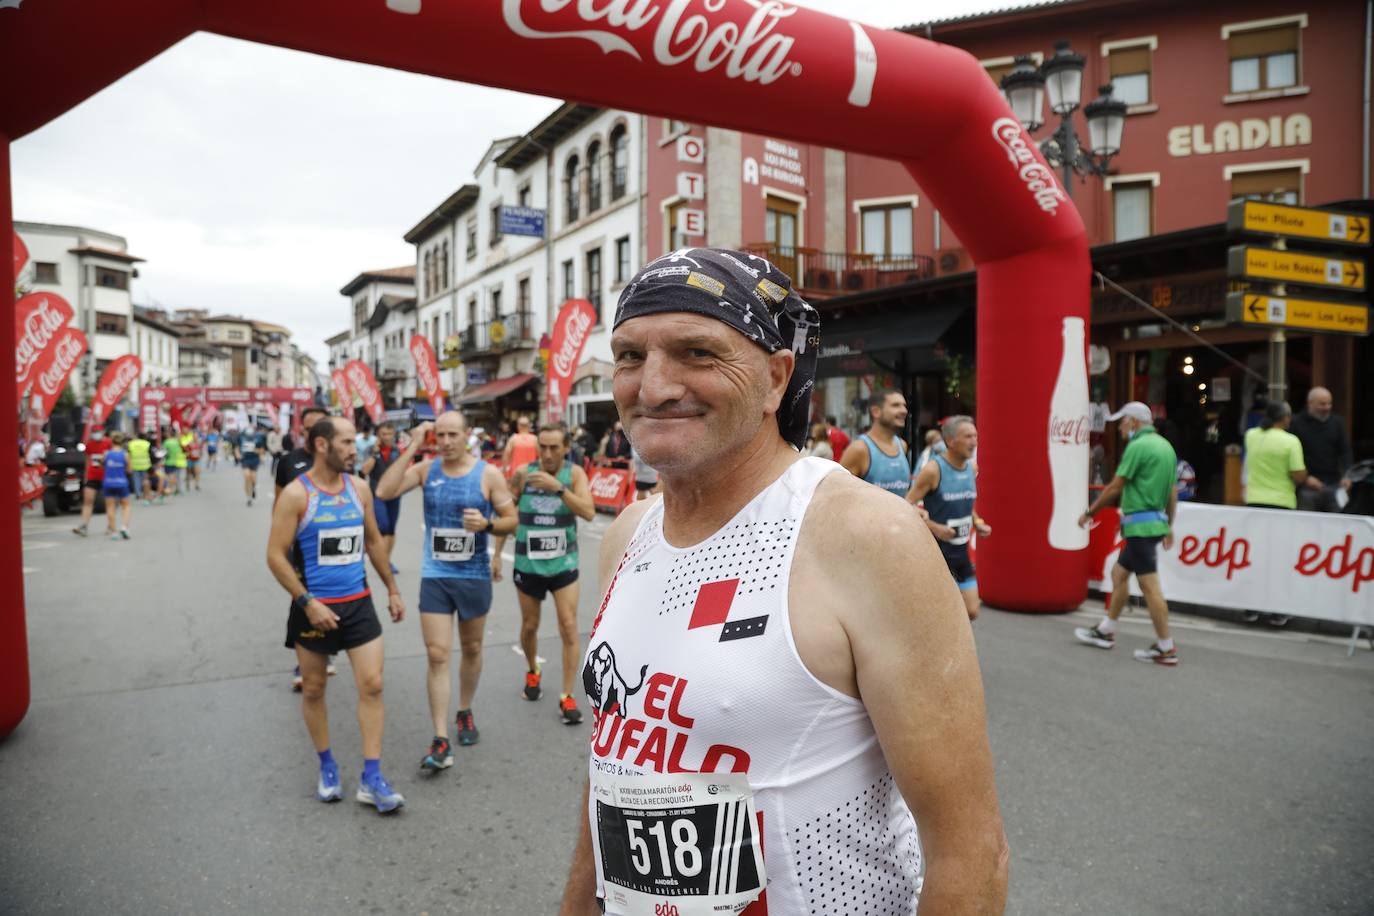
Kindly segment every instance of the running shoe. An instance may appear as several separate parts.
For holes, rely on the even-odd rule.
[[[542,694],[541,679],[541,673],[536,671],[529,671],[526,675],[523,691],[523,695],[526,700],[532,701],[536,701],[541,698]]]
[[[472,710],[459,710],[456,717],[458,730],[458,743],[463,746],[470,746],[476,744],[479,738],[479,732],[475,725]]]
[[[403,796],[393,788],[385,778],[379,774],[371,780],[360,782],[356,795],[356,800],[361,803],[375,806],[380,813],[388,813],[396,810],[403,806],[405,802]]]
[[[303,680],[299,666],[296,666],[293,671],[292,684],[292,690],[295,692],[301,692],[303,687]]]
[[[72,532],[77,535],[83,537],[88,537],[87,525],[83,524],[73,528]]]
[[[337,762],[321,766],[316,795],[318,800],[324,802],[334,802],[342,799],[342,791]]]
[[[1260,616],[1258,612],[1252,611],[1243,611],[1241,614],[1242,621],[1249,623],[1253,623],[1258,622]]]
[[[117,541],[120,540],[120,535],[116,532],[108,532],[108,539]]]
[[[127,528],[120,528],[119,533],[120,537],[125,540],[129,540],[131,536]]]
[[[1273,614],[1268,616],[1266,621],[1271,627],[1278,628],[1282,628],[1286,626],[1291,622],[1292,616],[1284,614]]]
[[[1153,662],[1161,665],[1174,666],[1178,664],[1179,659],[1176,647],[1165,651],[1160,649],[1157,643],[1151,645],[1149,649],[1139,649],[1134,652],[1135,659],[1144,662]]]
[[[435,737],[427,754],[421,762],[421,768],[435,771],[451,767],[455,763],[451,745],[446,737]]]
[[[1115,634],[1104,633],[1095,627],[1091,628],[1080,628],[1074,630],[1075,637],[1081,642],[1103,649],[1111,650],[1115,644]]]
[[[564,724],[573,725],[581,723],[582,719],[582,714],[578,708],[574,697],[570,696],[564,696],[560,698],[559,707],[562,720]]]

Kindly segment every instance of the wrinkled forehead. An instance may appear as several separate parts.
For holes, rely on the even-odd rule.
[[[337,441],[341,437],[351,441],[356,437],[356,429],[352,423],[346,420],[336,420],[334,421],[335,431],[334,437]]]
[[[466,428],[466,421],[462,414],[456,411],[448,411],[441,415],[436,423],[436,432],[463,432]]]
[[[639,348],[648,344],[669,347],[684,347],[699,343],[709,343],[721,347],[741,347],[750,343],[747,338],[733,327],[714,317],[686,311],[673,311],[649,314],[627,319],[616,328],[612,336],[612,346],[632,347]],[[753,346],[761,351],[761,347]]]

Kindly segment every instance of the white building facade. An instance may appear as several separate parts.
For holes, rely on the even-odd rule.
[[[203,385],[209,387],[233,387],[233,357],[229,350],[202,339],[183,339],[179,345],[179,374],[183,385]]]
[[[133,317],[133,351],[140,359],[142,368],[138,382],[129,393],[136,398],[141,391],[141,386],[168,386],[177,384],[180,371],[180,344],[181,332],[148,310],[135,306]]]

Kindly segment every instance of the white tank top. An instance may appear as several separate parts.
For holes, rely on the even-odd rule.
[[[597,778],[675,773],[739,773],[747,776],[761,829],[767,892],[744,911],[745,916],[794,916],[842,913],[851,916],[911,916],[919,895],[920,849],[914,820],[891,776],[864,704],[818,681],[797,655],[789,619],[788,584],[798,533],[815,489],[826,475],[843,470],[834,462],[809,456],[798,461],[713,535],[691,548],[673,548],[662,535],[662,501],[649,508],[632,538],[594,624],[582,675],[594,717],[590,774],[594,785],[589,807],[599,896],[606,897],[607,913],[679,912],[643,903],[626,904],[617,884],[608,891],[602,845],[616,843],[598,832]],[[662,859],[692,868],[712,854],[706,846],[699,855],[676,846],[698,831],[669,821],[671,834],[660,826],[652,837],[632,828],[618,861]]]

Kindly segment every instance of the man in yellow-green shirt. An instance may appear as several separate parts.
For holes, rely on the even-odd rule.
[[[1302,486],[1310,476],[1307,472],[1300,440],[1287,430],[1293,417],[1288,403],[1278,401],[1267,404],[1265,418],[1260,425],[1247,431],[1245,437],[1246,464],[1247,470],[1246,505],[1257,507],[1293,510],[1297,508],[1297,487]]]
[[[129,457],[130,483],[130,495],[134,498],[141,498],[146,506],[150,500],[150,493],[146,488],[149,471],[151,467],[151,443],[148,438],[149,433],[144,433],[131,439],[126,446]]]

